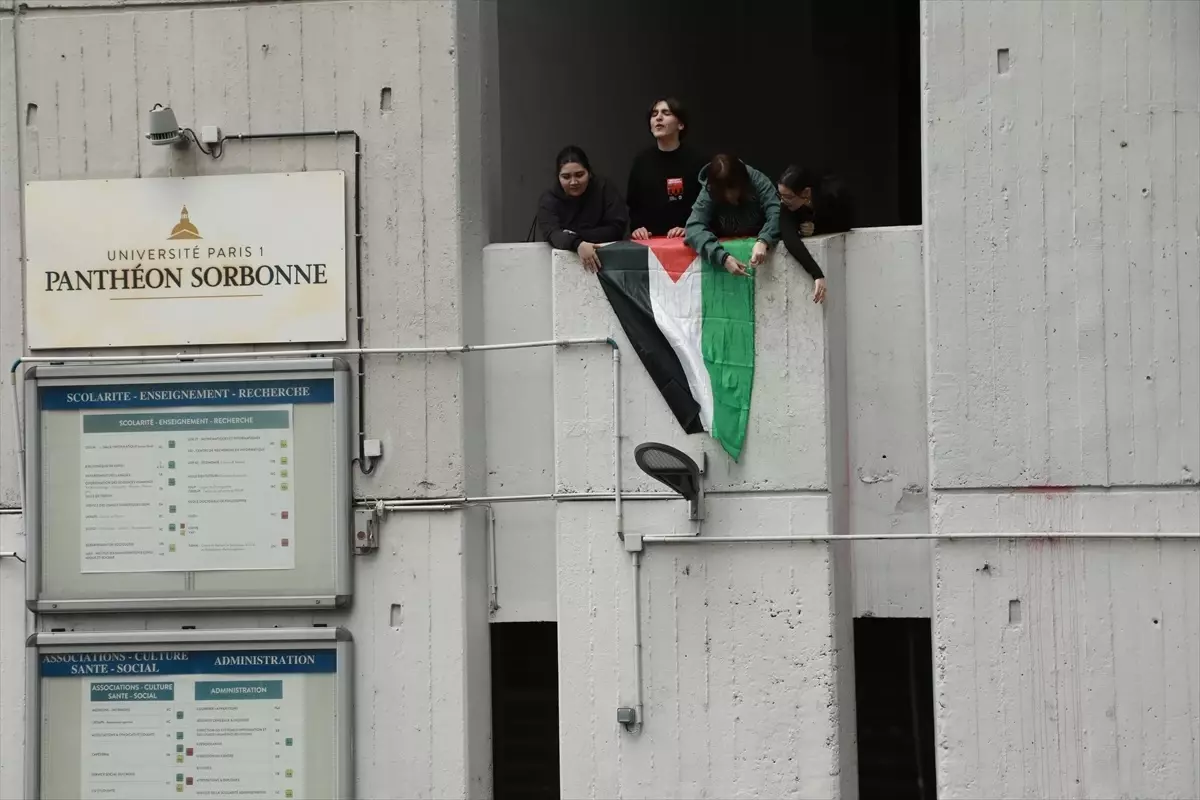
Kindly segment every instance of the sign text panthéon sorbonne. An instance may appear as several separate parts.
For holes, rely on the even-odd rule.
[[[346,340],[346,241],[345,174],[338,171],[172,178],[31,182],[26,189],[26,320],[30,349],[297,342],[341,342]]]

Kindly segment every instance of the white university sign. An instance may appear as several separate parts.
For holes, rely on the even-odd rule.
[[[341,171],[141,179],[32,182],[26,190],[26,327],[30,349],[346,341],[346,239],[345,174]]]

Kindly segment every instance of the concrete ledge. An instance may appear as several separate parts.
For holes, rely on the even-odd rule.
[[[1161,531],[1200,532],[1200,488],[1170,487],[1159,492],[1137,489],[1103,491],[1063,487],[1055,490],[988,492],[934,493],[931,518],[934,533],[943,534],[966,532],[1145,532]]]
[[[849,531],[853,533],[925,533],[929,532],[928,453],[926,430],[924,266],[922,260],[922,227],[856,229],[845,237],[845,294],[847,382]],[[855,616],[921,617],[930,615],[930,543],[926,541],[866,541],[853,543]]]

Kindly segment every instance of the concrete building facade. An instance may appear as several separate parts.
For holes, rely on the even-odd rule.
[[[84,631],[344,624],[356,640],[354,775],[358,797],[492,797],[494,772],[489,625],[557,621],[558,729],[562,797],[859,797],[854,618],[929,618],[932,646],[937,797],[1196,797],[1200,792],[1200,4],[1165,0],[920,3],[922,225],[862,229],[812,240],[811,250],[830,278],[830,301],[811,304],[811,279],[780,249],[756,279],[757,367],[746,453],[735,465],[703,436],[684,436],[633,352],[599,287],[573,255],[498,237],[511,224],[500,160],[504,112],[501,1],[0,0],[0,359],[24,356],[22,187],[29,181],[354,169],[346,141],[231,142],[222,160],[152,146],[141,136],[148,107],[168,101],[184,125],[220,125],[226,133],[353,128],[361,137],[363,268],[362,336],[345,347],[429,346],[611,337],[617,343],[485,353],[367,358],[364,427],[385,449],[375,473],[355,476],[355,497],[406,504],[383,515],[378,553],[356,558],[354,602],[341,611],[57,616],[52,622],[25,612],[22,565],[0,559],[0,797],[23,796],[26,636],[52,626]],[[616,532],[652,537],[693,531],[686,509],[635,467],[632,448],[649,439],[707,456],[707,518],[698,540],[646,543],[638,570]],[[0,392],[0,551],[25,553],[14,402]],[[642,705],[645,724],[634,734],[617,724],[617,707]],[[745,536],[810,536],[786,543],[718,542]],[[915,534],[913,540],[838,540],[844,534]],[[1193,534],[1192,539],[1097,538],[1103,534]],[[641,668],[634,659],[635,618],[640,622]]]

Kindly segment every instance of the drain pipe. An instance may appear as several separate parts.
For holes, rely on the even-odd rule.
[[[10,385],[13,407],[12,417],[17,447],[17,467],[19,486],[19,494],[22,513],[27,509],[27,504],[25,474],[25,439],[16,374],[17,364],[14,364],[13,369],[10,373]]]
[[[362,164],[363,148],[360,134],[354,130],[329,129],[325,130],[300,130],[254,133],[223,134],[217,143],[220,149],[209,154],[214,160],[222,157],[226,141],[283,140],[318,138],[332,138],[335,142],[344,137],[352,137],[354,150],[354,228],[353,232],[354,244],[355,308],[356,342],[361,346],[363,342],[365,322],[363,302],[362,246],[363,240],[362,217],[363,196],[362,187]],[[365,428],[365,391],[366,377],[363,353],[358,353],[356,360],[357,408],[358,423],[357,427],[358,455],[355,460],[362,474],[369,475],[374,472],[376,459],[365,456],[366,433]]]
[[[613,380],[613,477],[616,534],[630,554],[633,610],[633,651],[635,694],[635,704],[632,710],[625,707],[617,709],[618,721],[631,733],[640,733],[643,717],[642,643],[640,603],[641,537],[626,537],[623,524],[622,485],[621,385],[619,349],[613,341],[612,346]]]
[[[643,681],[641,613],[641,565],[643,545],[643,535],[631,533],[623,537],[622,541],[625,551],[630,554],[632,589],[632,649],[635,701],[633,707],[623,706],[617,708],[617,721],[631,734],[641,733],[644,716]]]
[[[498,603],[498,580],[496,538],[496,524],[494,508],[489,504],[484,506],[487,516],[487,534],[489,586],[489,614],[494,614],[500,607]]]
[[[641,612],[641,565],[643,545],[643,535],[631,533],[623,537],[623,547],[630,556],[632,587],[632,651],[635,701],[633,707],[623,706],[617,708],[617,721],[631,734],[641,733],[644,715],[643,682]]]
[[[633,648],[635,693],[636,701],[634,709],[634,720],[633,725],[629,727],[630,732],[640,732],[643,721],[643,681],[641,615],[640,611],[641,601],[640,580],[641,562],[641,552],[634,551],[631,555],[631,574],[633,582],[633,603],[634,607],[633,622]]]

